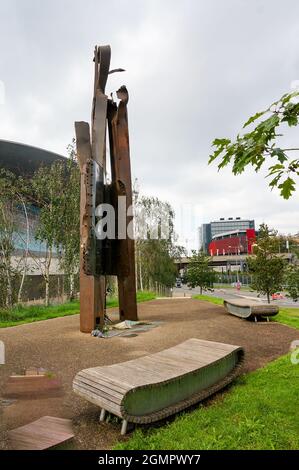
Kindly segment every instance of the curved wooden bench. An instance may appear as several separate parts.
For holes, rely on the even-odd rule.
[[[257,301],[244,299],[226,299],[223,303],[228,312],[232,314],[241,318],[249,319],[253,319],[257,322],[258,317],[267,317],[267,321],[269,316],[275,316],[279,311],[279,307],[274,305],[261,303]]]
[[[148,423],[156,421],[178,412],[206,398],[231,382],[238,374],[243,360],[244,352],[242,347],[196,339],[190,339],[176,346],[160,352],[118,364],[107,366],[89,368],[81,371],[75,376],[73,383],[73,390],[79,395],[102,408],[100,420],[104,420],[106,410],[123,419],[122,434],[126,433],[127,422],[138,423]]]

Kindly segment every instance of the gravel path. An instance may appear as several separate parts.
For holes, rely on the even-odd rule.
[[[5,343],[7,364],[0,366],[0,394],[6,380],[13,372],[21,373],[24,368],[34,367],[42,367],[54,372],[62,380],[65,394],[61,397],[26,400],[19,400],[8,406],[3,406],[0,410],[0,448],[7,448],[6,431],[28,423],[44,415],[50,415],[72,419],[76,438],[69,444],[69,448],[106,449],[112,446],[120,437],[120,427],[115,422],[98,424],[99,409],[75,395],[71,387],[73,376],[80,370],[84,368],[121,362],[147,354],[159,351],[177,344],[191,337],[240,345],[245,348],[246,356],[244,368],[245,372],[258,368],[288,351],[292,340],[299,339],[299,331],[277,323],[259,323],[249,322],[227,314],[223,307],[192,299],[174,299],[152,300],[138,305],[140,320],[164,321],[159,327],[130,338],[116,337],[108,339],[95,338],[79,332],[79,316],[77,315],[43,321],[0,330],[0,339]]]

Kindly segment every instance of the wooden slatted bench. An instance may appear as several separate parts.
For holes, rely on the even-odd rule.
[[[266,317],[268,322],[270,316],[276,315],[279,311],[279,307],[275,305],[267,304],[262,303],[254,300],[244,299],[226,299],[223,303],[228,312],[232,314],[241,318],[258,320],[258,318]]]
[[[243,360],[244,352],[241,347],[232,345],[196,339],[190,339],[178,345],[163,351],[118,364],[91,368],[80,371],[75,377],[73,383],[73,389],[75,393],[101,408],[100,421],[104,420],[106,411],[120,417],[123,421],[121,433],[125,435],[128,422],[135,423],[149,423],[165,418],[186,408],[206,398],[231,382],[239,373]]]

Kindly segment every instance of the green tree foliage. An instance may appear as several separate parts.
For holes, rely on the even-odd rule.
[[[297,265],[291,265],[286,269],[285,278],[286,288],[288,297],[297,302],[299,299],[299,266]]]
[[[137,285],[140,290],[155,288],[157,284],[169,288],[174,285],[177,273],[174,261],[184,254],[184,249],[175,244],[174,220],[174,211],[168,203],[153,197],[140,196],[139,191],[135,186],[134,195],[135,225],[135,233],[136,267]]]
[[[252,276],[252,280],[251,287],[259,293],[267,296],[268,303],[270,303],[270,296],[281,289],[283,284],[285,267],[283,259],[278,255],[278,243],[277,232],[269,230],[268,225],[262,224],[259,229],[259,234],[256,245],[254,247],[254,252],[253,256],[247,258],[248,271]]]
[[[28,213],[25,199],[23,193],[23,178],[3,169],[0,172],[0,204],[1,208],[0,221],[0,236],[1,266],[0,283],[1,287],[0,292],[0,304],[6,298],[5,304],[10,307],[16,302],[20,303],[22,299],[22,295],[25,279],[30,269],[28,264],[29,252],[30,228]],[[18,256],[13,258],[16,245],[18,248]]]
[[[155,288],[156,283],[166,287],[173,287],[176,277],[176,269],[174,263],[174,259],[172,258],[169,243],[165,240],[152,240],[145,240],[138,243],[140,261],[142,273],[142,279],[143,287],[145,286],[149,289]]]
[[[278,251],[279,253],[283,253],[290,252],[294,254],[298,257],[299,255],[299,244],[295,237],[291,235],[286,235],[288,236],[282,235],[278,235],[278,243],[279,241],[278,247]]]
[[[73,300],[74,296],[74,276],[78,273],[79,269],[80,227],[80,171],[77,163],[75,147],[75,138],[68,147],[69,160],[66,164],[63,177],[64,183],[64,190],[61,194],[58,210],[60,211],[59,222],[59,229],[56,239],[56,246],[60,254],[60,265],[65,274],[69,275],[69,300]]]
[[[209,267],[210,257],[201,251],[197,252],[194,250],[188,266],[187,271],[184,277],[184,281],[190,288],[200,287],[200,294],[202,294],[203,290],[208,290],[212,288],[215,280],[215,273],[211,267]]]
[[[259,171],[263,166],[268,165],[268,176],[270,179],[269,185],[271,188],[278,187],[283,198],[288,199],[294,192],[296,188],[296,180],[299,174],[299,162],[298,153],[294,159],[293,152],[298,152],[299,148],[283,148],[279,146],[278,138],[282,136],[280,129],[284,124],[290,127],[298,125],[299,111],[298,92],[294,92],[285,94],[277,101],[264,111],[257,113],[248,119],[243,128],[260,121],[251,131],[237,136],[236,140],[232,141],[227,138],[217,138],[212,142],[215,149],[214,153],[210,155],[209,164],[220,157],[221,162],[218,165],[218,170],[232,163],[232,172],[236,175],[242,173],[248,165],[252,165],[255,171]]]
[[[13,280],[17,273],[16,269],[13,265],[12,259],[14,248],[14,235],[16,228],[14,215],[16,191],[15,178],[11,173],[4,170],[0,170],[0,287],[1,285],[0,302],[10,308],[13,304]]]
[[[41,270],[45,283],[45,304],[48,305],[50,296],[50,269],[55,250],[60,257],[60,263],[65,272],[73,277],[78,270],[79,262],[79,219],[80,175],[77,163],[71,158],[66,162],[56,161],[49,167],[42,167],[37,170],[30,181],[24,182],[27,199],[39,207],[40,211],[39,218],[39,223],[35,235],[36,239],[44,242],[46,246],[45,255],[43,259],[35,257],[35,261]],[[70,288],[72,298],[74,285],[73,279],[71,279]]]
[[[50,292],[50,270],[55,247],[59,239],[61,219],[61,198],[64,192],[64,184],[65,166],[61,161],[56,161],[49,167],[41,167],[36,171],[31,180],[26,182],[28,186],[26,187],[27,198],[40,208],[39,219],[39,223],[34,237],[44,243],[46,247],[43,259],[39,257],[34,257],[35,262],[39,267],[42,273],[45,283],[45,304],[49,306]]]

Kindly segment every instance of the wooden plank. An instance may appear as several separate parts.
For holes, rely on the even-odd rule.
[[[191,364],[193,364],[195,368],[199,367],[203,367],[208,364],[210,360],[214,359],[217,356],[213,355],[213,356],[209,355],[207,356],[203,354],[201,356],[201,360],[199,360],[195,357],[194,356],[192,357],[188,352],[186,353],[185,351],[181,351],[179,355],[178,355],[176,351],[168,351],[164,353],[166,354],[161,353],[160,357],[166,357],[175,358],[182,363]],[[223,357],[223,355],[221,355],[217,357]]]
[[[136,365],[127,367],[126,370],[134,376],[134,372],[139,374],[143,377],[147,378],[149,384],[157,383],[158,382],[162,382],[169,379],[180,376],[177,371],[173,370],[171,371],[161,370],[163,369],[158,370],[152,367],[150,368],[145,365],[141,364]]]
[[[99,367],[88,369],[86,369],[82,372],[87,372],[97,376],[100,378],[98,379],[112,384],[115,387],[119,387],[119,390],[123,390],[126,391],[131,389],[132,388],[131,384],[130,384],[123,380],[119,381],[118,377],[114,379],[110,377],[109,370],[107,375],[104,370],[100,370],[100,369],[104,369],[105,365],[103,368]]]
[[[71,426],[71,420],[47,416],[45,416],[37,420],[24,426],[20,427],[8,432],[8,436],[11,448],[15,450],[43,450],[59,444],[74,437]]]
[[[113,368],[113,370],[109,371],[109,375],[112,379],[118,377],[120,381],[121,380],[126,380],[130,383],[130,387],[133,388],[136,386],[144,384],[149,384],[153,381],[145,377],[145,375],[141,371],[136,369],[134,374],[134,369],[132,370],[127,370],[127,367],[121,367],[119,368]],[[108,373],[107,376],[108,378]]]
[[[168,362],[166,358],[161,359],[160,357],[155,357],[154,359],[149,356],[143,358],[142,363],[143,366],[150,368],[153,370],[173,372],[184,374],[185,372],[189,371],[190,368],[188,368],[177,361]]]
[[[165,358],[163,357],[168,357],[177,358],[177,360],[183,363],[186,360],[187,364],[191,363],[198,364],[205,364],[207,359],[207,352],[206,354],[204,350],[199,353],[198,351],[195,352],[191,350],[191,351],[185,350],[187,349],[183,349],[179,351],[172,350],[159,353],[158,357]],[[211,355],[209,352],[208,357],[208,358],[213,357],[215,357],[215,354]]]
[[[179,351],[166,351],[165,354],[161,353],[161,356],[168,356],[177,357],[179,361],[184,359],[192,361],[196,363],[207,363],[211,359],[222,357],[230,353],[231,351],[224,352],[219,350],[212,350],[203,348],[199,351],[183,349]]]
[[[128,388],[124,389],[124,388],[117,387],[112,384],[111,381],[107,382],[101,378],[101,387],[102,387],[104,391],[109,390],[111,394],[115,394],[115,396],[123,396],[128,390]],[[99,376],[98,376],[91,374],[82,374],[82,372],[81,372],[75,377],[77,377],[81,380],[86,380],[90,381],[90,382],[98,385],[99,383]]]
[[[202,361],[193,361],[187,356],[182,355],[181,359],[180,357],[180,362],[185,363],[187,368],[188,366],[188,362],[191,365],[189,371],[190,372],[197,370],[203,369],[209,365],[220,360],[227,355],[223,356],[223,355],[211,357],[209,356],[208,358],[202,357]],[[174,359],[177,356],[173,355]],[[165,356],[169,358],[169,355]]]
[[[169,356],[165,355],[165,357],[160,356],[156,357],[154,361],[151,357],[143,358],[138,364],[143,367],[147,368],[148,370],[159,371],[164,373],[165,376],[169,373],[175,372],[178,376],[179,373],[184,374],[184,373],[194,369],[194,363],[196,368],[197,368],[201,365],[198,361],[194,362],[189,361],[181,361],[174,358],[171,364],[167,362],[169,357]],[[136,365],[132,365],[133,369]]]
[[[118,400],[113,397],[113,396],[105,394],[105,393],[98,389],[90,386],[89,385],[82,382],[73,381],[73,385],[82,390],[83,392],[83,390],[93,395],[94,396],[104,400],[110,403],[114,406],[120,406],[122,400]]]
[[[187,340],[187,341],[183,343],[177,347],[171,348],[168,349],[170,350],[174,350],[178,352],[178,353],[182,350],[191,351],[196,355],[202,353],[200,352],[205,351],[207,350],[212,352],[215,351],[220,351],[225,354],[232,351],[233,350],[239,346],[229,345],[225,345],[221,343],[220,342],[218,346],[216,342],[205,341],[203,340],[198,340],[198,342],[191,341]],[[212,344],[207,344],[207,343],[211,343]]]
[[[74,390],[84,398],[86,398],[90,401],[98,406],[105,408],[106,410],[118,415],[119,416],[121,416],[121,410],[120,406],[117,405],[111,401],[106,399],[91,392],[83,387],[82,387],[75,384],[73,386]]]
[[[185,363],[183,364],[177,361],[177,359],[171,358],[167,356],[163,357],[157,356],[155,358],[156,363],[159,363],[163,368],[164,364],[167,367],[172,367],[182,374],[190,372],[194,370],[194,366],[191,364],[187,364]]]
[[[231,349],[226,351],[218,349],[201,347],[200,349],[196,349],[191,347],[189,348],[183,348],[176,350],[166,350],[165,352],[161,352],[161,357],[168,354],[174,356],[176,355],[179,360],[181,356],[183,357],[187,357],[193,360],[197,361],[206,360],[206,359],[225,356],[235,350],[236,348]]]
[[[105,378],[110,378],[114,380],[118,379],[120,382],[124,381],[130,388],[131,389],[137,386],[145,384],[149,384],[153,382],[150,380],[145,379],[144,375],[139,371],[136,370],[134,375],[133,371],[128,372],[126,367],[122,366],[118,368],[114,367],[105,373]]]
[[[88,388],[92,391],[94,390],[96,394],[102,395],[106,398],[109,399],[118,404],[120,404],[124,395],[125,394],[117,394],[112,390],[110,390],[102,386],[101,384],[93,382],[85,378],[80,377],[80,379],[76,378],[74,379],[74,383],[78,384],[76,385],[81,385]]]
[[[234,350],[234,349],[239,347],[240,346],[217,342],[198,339],[192,338],[188,340],[181,344],[182,347],[188,347],[190,343],[194,348],[199,349],[203,348],[214,349],[219,349],[225,351],[229,351]]]
[[[168,380],[176,376],[183,375],[178,373],[178,369],[170,371],[168,370],[159,368],[159,372],[156,367],[151,367],[148,365],[144,365],[140,362],[137,361],[133,363],[129,362],[124,367],[120,366],[119,368],[114,367],[113,370],[110,370],[110,374],[117,375],[120,379],[125,376],[127,381],[129,379],[132,386],[136,386],[145,383],[150,384],[158,382],[158,378],[163,381],[164,380]],[[197,362],[191,369],[191,371],[198,368]]]

